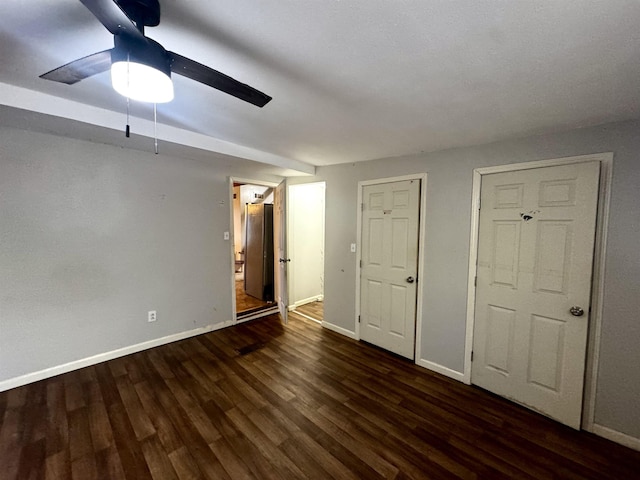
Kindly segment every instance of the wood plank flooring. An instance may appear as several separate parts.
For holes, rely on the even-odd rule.
[[[244,289],[244,279],[237,276],[235,282],[236,304],[236,311],[238,314],[256,311],[274,306],[274,304],[263,301],[247,294]]]
[[[306,317],[308,317],[321,323],[323,319],[323,301],[315,301],[303,305],[295,308],[295,312],[301,314]]]
[[[377,478],[472,479],[640,479],[640,453],[584,432],[577,432],[481,390],[447,379],[385,352],[340,336],[292,312],[287,327],[273,316],[170,344],[0,393],[0,479],[136,479],[373,479]]]

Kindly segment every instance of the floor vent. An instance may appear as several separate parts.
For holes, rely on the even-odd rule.
[[[241,356],[246,355],[250,353],[259,349],[263,348],[265,345],[264,343],[253,343],[240,348],[236,350]]]

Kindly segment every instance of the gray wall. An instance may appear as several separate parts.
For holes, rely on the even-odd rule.
[[[222,234],[231,227],[227,175],[256,178],[256,171],[228,170],[203,162],[181,159],[19,130],[0,128],[0,381],[173,334],[232,320],[230,246]],[[147,323],[147,310],[157,310],[158,322]],[[277,177],[263,176],[261,180],[278,181]]]
[[[255,170],[246,171],[18,130],[0,129],[0,381],[104,352],[231,319],[230,247],[221,234],[230,228],[227,175],[273,181],[273,177],[256,178]],[[637,289],[640,284],[640,122],[630,122],[488,145],[401,158],[321,168],[317,177],[298,179],[293,183],[326,181],[325,319],[348,330],[355,330],[355,257],[348,245],[356,240],[357,181],[428,171],[425,268],[422,349],[424,358],[461,372],[463,363],[472,169],[478,167],[608,151],[614,151],[614,174],[606,269],[605,300],[595,422],[640,439],[640,372],[640,296]],[[158,322],[148,325],[145,314],[152,309],[158,310]]]
[[[459,372],[463,372],[472,184],[473,168],[610,151],[614,151],[614,172],[606,267],[605,298],[595,422],[640,439],[640,372],[640,247],[640,122],[628,122],[549,135],[420,155],[319,168],[316,177],[293,182],[326,180],[325,320],[350,331],[355,331],[355,289],[356,275],[355,254],[349,253],[349,244],[356,241],[357,181],[422,172],[428,172],[424,277],[421,282],[424,303],[421,345],[423,358]]]

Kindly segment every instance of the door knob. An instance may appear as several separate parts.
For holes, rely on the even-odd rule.
[[[584,315],[584,311],[581,307],[577,306],[574,306],[569,309],[569,310],[572,315],[575,316],[579,317]]]
[[[406,279],[407,284],[408,283],[414,283],[415,280],[414,277],[410,276]]]
[[[290,261],[290,259],[280,258],[279,261],[281,263],[291,262]]]

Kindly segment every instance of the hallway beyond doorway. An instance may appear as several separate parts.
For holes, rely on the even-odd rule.
[[[292,311],[308,319],[313,320],[321,324],[323,320],[323,301],[315,301],[297,307]]]

